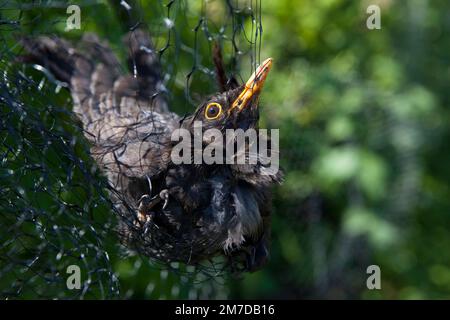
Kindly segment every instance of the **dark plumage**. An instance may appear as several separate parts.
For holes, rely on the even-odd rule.
[[[232,107],[234,102],[240,99],[246,85],[238,86],[234,80],[225,82],[223,67],[216,54],[215,64],[220,72],[218,77],[224,92],[216,94],[205,100],[192,115],[182,118],[169,111],[159,63],[148,35],[140,29],[125,35],[125,43],[129,51],[128,66],[132,75],[122,75],[117,59],[108,46],[92,35],[84,37],[77,50],[65,41],[55,37],[24,38],[22,42],[27,52],[23,57],[23,61],[37,63],[49,69],[59,80],[67,83],[72,95],[75,112],[82,121],[85,135],[92,145],[91,153],[113,187],[111,196],[120,212],[120,223],[119,232],[122,242],[129,248],[144,254],[167,262],[176,261],[193,264],[220,254],[225,254],[234,265],[243,262],[246,270],[255,270],[267,261],[270,229],[270,186],[281,181],[281,173],[261,174],[266,168],[259,162],[254,165],[185,164],[175,165],[169,157],[174,144],[171,140],[171,134],[177,127],[193,131],[193,121],[202,121],[204,129],[215,128],[220,130],[257,128],[259,113],[257,106],[259,91],[251,96],[246,106]],[[223,114],[212,120],[205,118],[218,110],[209,110],[210,103],[219,103]]]

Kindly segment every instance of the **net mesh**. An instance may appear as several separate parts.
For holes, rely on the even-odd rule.
[[[118,213],[110,198],[112,188],[90,156],[89,144],[83,135],[81,123],[72,112],[72,101],[64,83],[58,82],[48,70],[37,65],[24,65],[15,60],[22,50],[17,40],[20,35],[36,36],[44,34],[55,34],[75,42],[86,32],[95,32],[101,38],[108,39],[123,62],[126,54],[120,47],[120,39],[125,32],[139,26],[148,29],[160,57],[171,110],[182,114],[191,112],[205,95],[217,91],[215,71],[212,56],[213,47],[218,45],[221,49],[228,73],[242,80],[248,76],[260,61],[259,55],[262,29],[259,1],[161,1],[150,4],[143,1],[81,1],[77,3],[81,10],[81,30],[66,30],[67,8],[71,3],[63,1],[5,1],[0,4],[1,55],[0,108],[0,297],[5,298],[129,298],[139,296],[162,298],[202,298],[227,297],[221,260],[207,261],[194,267],[175,263],[168,264],[136,255],[119,246],[116,234]],[[69,268],[72,264],[81,268],[81,290],[68,289]],[[152,279],[145,283],[137,283],[142,278]]]

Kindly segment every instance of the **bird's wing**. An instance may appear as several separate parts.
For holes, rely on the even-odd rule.
[[[130,73],[124,73],[117,58],[107,44],[101,41],[94,35],[86,35],[76,49],[69,43],[57,37],[22,38],[22,43],[28,53],[22,60],[39,64],[50,70],[58,80],[67,83],[70,89],[74,104],[73,110],[82,121],[85,135],[92,143],[92,153],[94,157],[107,174],[111,183],[120,188],[122,177],[141,177],[154,174],[161,169],[167,158],[167,140],[171,133],[178,125],[179,119],[176,114],[169,112],[158,57],[146,32],[138,29],[127,34],[124,38],[125,45],[128,49],[128,66]]]

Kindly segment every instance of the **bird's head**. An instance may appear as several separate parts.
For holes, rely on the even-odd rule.
[[[241,129],[245,130],[257,127],[259,116],[258,104],[261,91],[272,65],[272,59],[268,58],[259,66],[246,83],[238,87],[212,96],[207,99],[197,109],[184,123],[185,127],[192,131],[194,122],[200,121],[204,130],[215,128],[224,131],[227,129]]]
[[[200,105],[193,114],[181,120],[180,128],[183,133],[182,144],[177,133],[174,137],[171,156],[172,162],[176,165],[181,163],[190,165],[194,163],[196,170],[200,170],[203,174],[216,173],[218,167],[214,164],[224,164],[228,166],[220,166],[235,177],[253,184],[266,187],[276,182],[280,182],[282,176],[278,169],[278,150],[272,148],[277,142],[261,133],[258,127],[259,113],[258,105],[263,86],[272,66],[272,59],[268,58],[258,67],[245,84],[221,93],[212,96]],[[185,170],[183,166],[176,170]]]

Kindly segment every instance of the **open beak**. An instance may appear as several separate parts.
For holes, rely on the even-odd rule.
[[[248,105],[252,98],[259,95],[272,65],[272,58],[268,58],[259,66],[246,83],[244,88],[237,98],[233,103],[229,111],[230,112],[236,108],[238,112],[242,111]]]

